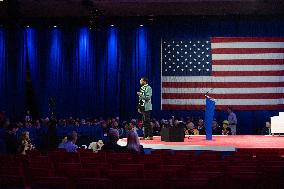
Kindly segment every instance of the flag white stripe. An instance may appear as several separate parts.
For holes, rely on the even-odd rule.
[[[282,42],[230,42],[226,43],[211,43],[211,47],[212,49],[223,48],[284,48],[284,43]]]
[[[212,54],[212,60],[240,60],[257,59],[284,59],[284,53],[263,53],[261,54]]]
[[[213,65],[212,68],[213,71],[271,71],[284,70],[284,65],[232,65],[228,66],[224,65]]]
[[[195,76],[189,77],[191,76],[162,76],[162,82],[253,82],[251,83],[258,82],[282,82],[284,81],[284,77],[274,76],[237,76],[239,77],[234,76],[222,77],[202,76],[195,77]]]
[[[274,93],[284,93],[284,91],[283,87],[269,87],[267,88],[162,88],[162,93],[180,93],[178,94],[191,93],[204,94],[208,92],[210,93],[208,94],[251,94]]]
[[[284,99],[217,99],[216,104],[217,105],[271,105],[284,104]],[[162,104],[177,105],[204,105],[205,103],[205,99],[162,99]]]

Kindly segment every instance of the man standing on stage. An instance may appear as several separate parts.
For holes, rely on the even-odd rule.
[[[228,107],[227,111],[229,114],[228,116],[229,128],[231,128],[232,135],[236,135],[236,134],[237,118],[235,113],[233,111],[231,107]]]
[[[148,84],[148,79],[144,77],[143,76],[140,80],[140,86],[141,84],[140,92],[136,92],[139,97],[138,112],[142,114],[142,118],[144,130],[144,139],[147,140],[153,140],[153,129],[150,123],[150,116],[152,109],[151,97],[152,95],[152,89]]]

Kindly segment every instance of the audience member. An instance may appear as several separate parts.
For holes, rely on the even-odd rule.
[[[64,149],[64,147],[68,140],[67,141],[67,136],[65,136],[62,140],[60,144],[59,142],[58,148],[63,149]]]
[[[108,141],[102,148],[103,151],[108,151],[121,152],[125,151],[125,147],[123,147],[117,144],[117,143],[119,139],[119,134],[118,130],[114,129],[110,129],[108,135]]]
[[[261,135],[270,135],[271,131],[269,130],[271,130],[271,126],[269,122],[266,122],[266,124],[264,128],[262,128],[261,133]]]
[[[232,128],[228,127],[229,123],[228,120],[224,120],[223,123],[222,135],[232,135],[231,130],[231,129]]]
[[[35,148],[35,147],[31,142],[29,135],[29,132],[28,131],[24,131],[21,136],[21,143],[20,141],[19,151],[22,155],[26,155],[26,152],[29,151],[34,150]]]
[[[17,139],[16,134],[18,130],[18,126],[15,124],[9,124],[9,125],[6,132],[4,136],[4,140],[6,148],[6,152],[9,154],[17,154],[18,152],[19,143]]]
[[[25,125],[27,128],[31,127],[32,117],[29,110],[27,110],[24,120],[25,121]]]
[[[103,121],[101,121],[101,126],[103,130],[104,136],[108,136],[109,131],[110,127],[108,127],[107,122]]]
[[[133,129],[128,132],[127,141],[127,150],[131,152],[140,153],[144,154],[144,150],[142,145],[140,145],[139,137],[138,136],[137,131],[136,133]]]
[[[154,119],[150,122],[150,123],[153,128],[153,135],[158,136],[160,135],[160,130],[161,130],[159,122]]]
[[[212,123],[212,134],[215,135],[221,135],[222,133],[222,129],[218,124],[215,118]]]
[[[186,124],[185,133],[185,135],[199,135],[199,133],[198,129],[196,129],[193,122],[190,122]]]
[[[202,120],[201,117],[198,121],[198,124],[197,129],[200,135],[205,135],[206,134],[204,124],[203,118]]]
[[[34,127],[38,129],[42,127],[41,126],[40,120],[36,120],[34,126]]]
[[[77,152],[78,146],[76,144],[78,136],[76,132],[74,130],[72,133],[67,136],[67,142],[63,143],[60,144],[63,144],[59,146],[59,148],[63,148],[64,149],[68,152]]]
[[[231,129],[232,135],[236,135],[237,131],[236,133],[237,122],[237,118],[236,115],[233,111],[231,107],[228,107],[227,110],[228,114],[229,112],[228,119],[228,127]]]

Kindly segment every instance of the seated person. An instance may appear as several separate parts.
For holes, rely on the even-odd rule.
[[[197,129],[198,130],[200,135],[205,135],[206,134],[205,130],[204,123],[203,119],[199,119]]]
[[[266,125],[263,129],[262,127],[261,134],[264,135],[270,135],[270,130],[271,126],[269,122],[266,122]]]
[[[67,143],[67,136],[65,136],[62,140],[60,144],[58,145],[58,149],[59,148],[63,149],[65,144]]]
[[[150,122],[150,123],[153,129],[153,135],[158,136],[160,135],[160,126],[159,122],[154,119]]]
[[[127,147],[126,145],[127,150],[131,152],[144,154],[144,149],[142,145],[140,145],[140,143],[138,135],[134,128],[133,129],[132,125],[129,125],[125,128],[128,129],[127,140]]]
[[[34,150],[35,148],[33,144],[32,144],[30,139],[29,136],[29,132],[25,131],[22,133],[21,140],[19,148],[19,152],[24,155],[26,155],[26,151]]]
[[[68,152],[77,152],[78,146],[76,144],[78,136],[76,132],[74,130],[72,133],[67,136],[67,140],[66,142],[62,142],[59,146],[59,148],[65,149]]]
[[[212,134],[215,135],[221,135],[222,133],[222,129],[218,124],[215,118],[212,123]]]
[[[140,145],[139,137],[138,136],[137,132],[133,131],[135,130],[130,130],[132,131],[129,131],[127,138],[127,150],[131,152],[139,153],[144,154],[144,149],[142,145]]]
[[[222,135],[232,135],[231,130],[231,129],[232,128],[228,127],[229,123],[228,120],[224,120],[223,123]]]
[[[119,131],[116,129],[110,129],[108,135],[108,142],[104,145],[102,146],[101,150],[103,151],[107,151],[122,152],[126,150],[125,147],[118,145],[117,142],[119,139]]]
[[[185,130],[185,135],[199,135],[199,133],[198,129],[196,129],[193,122],[188,122],[190,123],[187,123]]]

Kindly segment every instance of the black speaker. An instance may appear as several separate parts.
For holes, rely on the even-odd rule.
[[[162,128],[161,131],[161,141],[170,142],[184,142],[184,129],[180,127],[173,127],[169,128]]]

